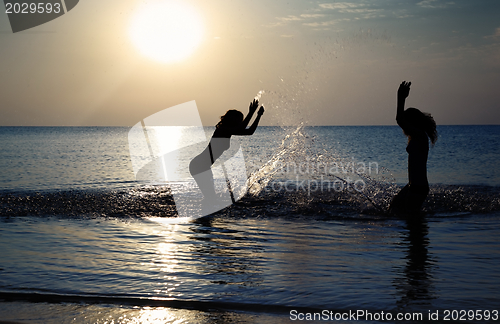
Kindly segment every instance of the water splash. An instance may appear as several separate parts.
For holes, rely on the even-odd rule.
[[[254,198],[268,196],[270,191],[282,191],[293,203],[297,202],[297,192],[302,191],[303,196],[300,200],[306,205],[315,199],[328,199],[335,196],[349,200],[350,204],[358,205],[360,210],[373,209],[380,213],[384,213],[398,189],[393,176],[389,170],[376,164],[373,171],[371,164],[367,167],[365,163],[356,161],[353,157],[348,157],[329,146],[318,149],[323,143],[317,143],[316,136],[309,135],[306,127],[302,123],[286,134],[275,154],[257,170],[251,174],[247,182],[248,194]]]
[[[145,217],[178,218],[173,199],[168,188],[157,186],[142,186],[135,189],[122,191],[113,191],[75,190],[51,192],[0,192],[0,220],[6,220],[10,217],[29,216],[56,216],[74,218],[114,217],[125,218]],[[268,167],[254,173],[253,176],[255,195],[249,194],[237,203],[216,213],[225,217],[282,217],[289,218],[307,216],[324,219],[359,219],[360,214],[378,217],[382,214],[377,209],[369,208],[368,197],[381,207],[386,207],[391,199],[400,186],[378,182],[369,186],[373,192],[366,189],[364,195],[346,190],[336,192],[316,191],[308,193],[302,190],[285,191],[267,191],[273,178],[267,176],[275,171],[270,161]],[[432,185],[422,211],[431,217],[461,217],[483,213],[491,213],[494,218],[500,216],[500,188],[487,186]]]
[[[260,90],[254,98],[255,100],[259,100],[259,102],[262,96],[265,92],[264,90]]]
[[[261,167],[256,171],[251,174],[247,182],[248,193],[253,196],[258,196],[273,178],[274,175],[280,170],[282,161],[290,158],[290,154],[294,153],[298,145],[298,136],[302,135],[303,125],[302,123],[292,132],[286,135],[283,140],[275,155]]]

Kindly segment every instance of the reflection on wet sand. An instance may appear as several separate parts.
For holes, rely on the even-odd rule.
[[[40,303],[34,304],[22,302],[12,302],[8,303],[0,303],[0,313],[5,320],[0,320],[0,324],[47,323],[78,323],[109,324],[169,324],[202,323],[230,324],[235,323],[260,323],[264,324],[284,323],[288,322],[288,317],[281,314],[260,314],[215,310],[209,311],[205,310],[183,309],[164,307],[139,307],[107,305],[61,304],[54,304]],[[9,308],[9,312],[3,312],[3,308]]]

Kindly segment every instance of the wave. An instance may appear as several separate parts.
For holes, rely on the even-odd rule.
[[[66,190],[39,192],[0,192],[0,215],[7,216],[43,216],[62,215],[70,217],[101,216],[110,216],[114,217],[127,216],[155,216],[172,217],[176,216],[175,204],[169,188],[157,186],[146,186],[141,188],[129,190]]]
[[[329,147],[317,149],[317,138],[304,131],[304,125],[298,127],[288,130],[279,147],[269,160],[254,170],[248,178],[246,186],[248,190],[240,201],[214,214],[230,217],[291,217],[346,218],[368,216],[372,219],[388,217],[386,212],[392,199],[401,188],[390,171],[377,163],[373,171],[371,165],[348,158]],[[186,196],[195,196],[193,187],[181,182],[164,185],[149,185],[141,184],[131,189],[82,189],[34,192],[30,191],[0,191],[0,216],[41,216],[60,215],[68,217],[93,217],[97,216],[114,217],[177,217],[178,215],[172,191],[186,193]],[[486,213],[500,211],[500,187],[472,185],[432,185],[423,209],[428,216],[457,215],[468,213]]]
[[[293,217],[340,218],[364,215],[371,215],[375,217],[386,217],[385,213],[393,196],[399,189],[397,185],[377,183],[377,188],[373,185],[362,191],[347,188],[341,191],[333,190],[323,183],[282,181],[271,181],[257,194],[247,194],[240,201],[214,214],[230,217]],[[168,187],[162,186],[144,186],[129,190],[74,190],[47,192],[0,192],[0,215],[8,217],[25,216],[104,217],[177,217],[175,203]],[[444,214],[463,213],[486,213],[500,211],[500,188],[488,186],[432,185],[423,209],[428,216]]]
[[[118,305],[123,306],[162,307],[208,311],[221,310],[240,311],[256,313],[289,313],[291,309],[299,310],[302,312],[321,312],[321,310],[312,308],[277,305],[244,303],[240,303],[219,301],[206,301],[188,300],[170,299],[150,297],[144,297],[132,295],[127,296],[85,295],[73,295],[46,293],[19,292],[0,292],[0,300],[7,301],[19,301],[53,303],[74,303]]]

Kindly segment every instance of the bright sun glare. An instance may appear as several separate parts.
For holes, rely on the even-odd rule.
[[[201,19],[195,10],[185,3],[179,1],[169,0],[160,0],[162,1],[149,2],[137,11],[131,22],[129,31],[132,42],[142,54],[154,60],[164,63],[170,63],[180,61],[189,57],[200,44],[202,40],[203,32],[203,27]]]

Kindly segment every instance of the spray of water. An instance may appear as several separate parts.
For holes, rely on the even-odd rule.
[[[259,100],[259,102],[262,96],[265,92],[264,90],[260,90],[254,98],[255,100]]]
[[[290,154],[297,151],[296,150],[298,143],[298,137],[303,128],[303,124],[301,124],[292,132],[286,135],[277,151],[270,160],[265,163],[256,171],[252,173],[247,181],[248,193],[254,196],[258,196],[273,178],[276,173],[279,172],[284,161],[290,159]]]
[[[383,167],[379,167],[373,172],[367,172],[360,169],[355,158],[344,156],[333,148],[319,150],[314,146],[317,139],[314,135],[310,135],[307,128],[301,124],[284,136],[280,146],[272,157],[258,169],[251,174],[247,182],[248,193],[253,197],[264,196],[278,187],[286,191],[285,195],[290,197],[290,203],[297,204],[297,192],[302,191],[300,203],[307,204],[316,199],[327,201],[334,196],[341,196],[345,200],[349,200],[350,205],[357,205],[362,209],[373,209],[382,214],[388,207],[391,200],[398,188],[390,171]],[[287,183],[286,186],[282,185],[276,186],[275,182]],[[307,183],[308,188],[304,188],[304,183]]]
[[[251,174],[247,182],[248,193],[255,197],[261,195],[263,191],[270,183],[292,177],[283,174],[283,165],[293,164],[298,165],[305,163],[316,165],[327,162],[342,165],[353,163],[352,156],[344,156],[330,147],[321,149],[314,148],[316,138],[309,134],[305,126],[311,123],[315,112],[312,108],[317,102],[317,90],[331,77],[327,70],[344,58],[343,51],[362,51],[366,46],[381,43],[385,46],[391,41],[386,35],[369,30],[358,32],[342,39],[338,34],[335,40],[329,38],[323,42],[315,42],[306,55],[304,62],[282,75],[278,75],[275,82],[257,93],[255,98],[266,106],[266,117],[271,119],[275,125],[281,126],[286,133],[274,155],[258,169]],[[331,181],[338,181],[347,185],[351,178],[362,180],[365,186],[362,190],[349,192],[353,199],[363,205],[370,205],[379,210],[385,210],[397,189],[390,171],[381,166],[377,175],[363,173],[352,170],[338,174],[322,174],[320,180]],[[306,177],[317,180],[321,176],[309,172]]]

